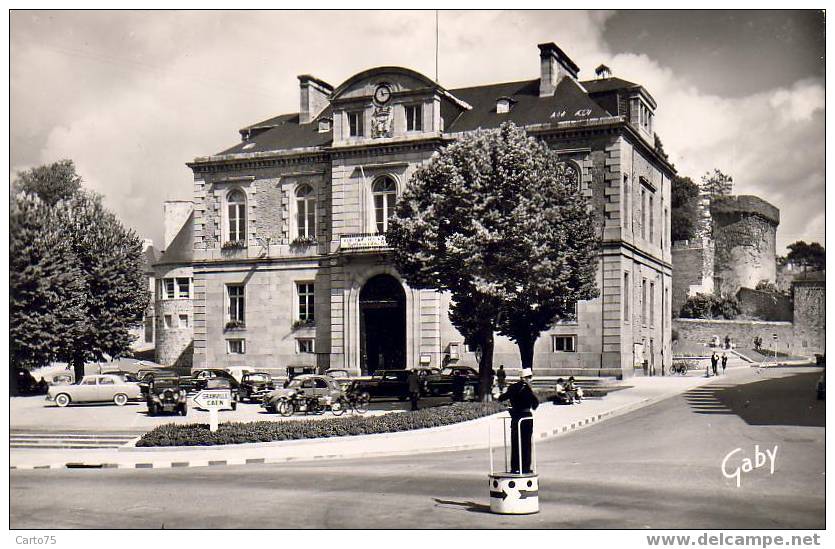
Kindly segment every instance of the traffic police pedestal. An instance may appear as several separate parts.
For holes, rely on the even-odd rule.
[[[513,473],[509,471],[508,444],[508,435],[509,421],[518,421],[512,418],[499,416],[503,420],[502,429],[503,433],[504,471],[494,471],[492,436],[492,430],[488,425],[490,461],[489,487],[490,501],[490,511],[499,514],[533,514],[539,512],[538,486],[538,476],[536,469],[535,437],[532,437],[531,448],[531,473]],[[521,439],[521,425],[516,428],[520,435],[517,444],[519,444],[518,455],[521,463],[522,456]],[[533,417],[524,417],[517,420],[521,423],[527,421],[533,422]]]

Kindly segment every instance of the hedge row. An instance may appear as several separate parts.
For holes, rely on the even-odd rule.
[[[355,415],[314,420],[239,422],[220,423],[216,432],[211,432],[207,424],[162,425],[146,433],[135,445],[141,447],[174,446],[206,446],[359,435],[403,431],[449,425],[490,415],[503,411],[507,407],[497,402],[480,403],[471,402],[424,409],[412,412],[394,413],[377,416],[359,416]]]

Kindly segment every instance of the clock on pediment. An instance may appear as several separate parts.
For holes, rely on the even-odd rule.
[[[392,92],[390,85],[386,83],[381,83],[375,89],[373,97],[376,104],[381,105],[388,103],[391,98]]]

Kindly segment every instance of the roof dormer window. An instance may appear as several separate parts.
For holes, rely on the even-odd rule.
[[[319,119],[318,124],[318,133],[326,133],[332,130],[332,120],[326,117]]]
[[[501,97],[497,99],[496,108],[497,114],[504,114],[509,113],[516,101],[510,97]]]

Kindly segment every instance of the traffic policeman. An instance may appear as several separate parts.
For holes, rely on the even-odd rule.
[[[533,374],[531,368],[525,368],[521,370],[520,380],[514,383],[499,397],[499,401],[510,400],[511,406],[510,412],[511,420],[511,473],[531,474],[531,442],[533,430],[533,420],[524,421],[520,424],[520,419],[532,417],[532,411],[538,407],[539,402],[530,385]],[[519,451],[520,443],[521,436],[521,470]]]

